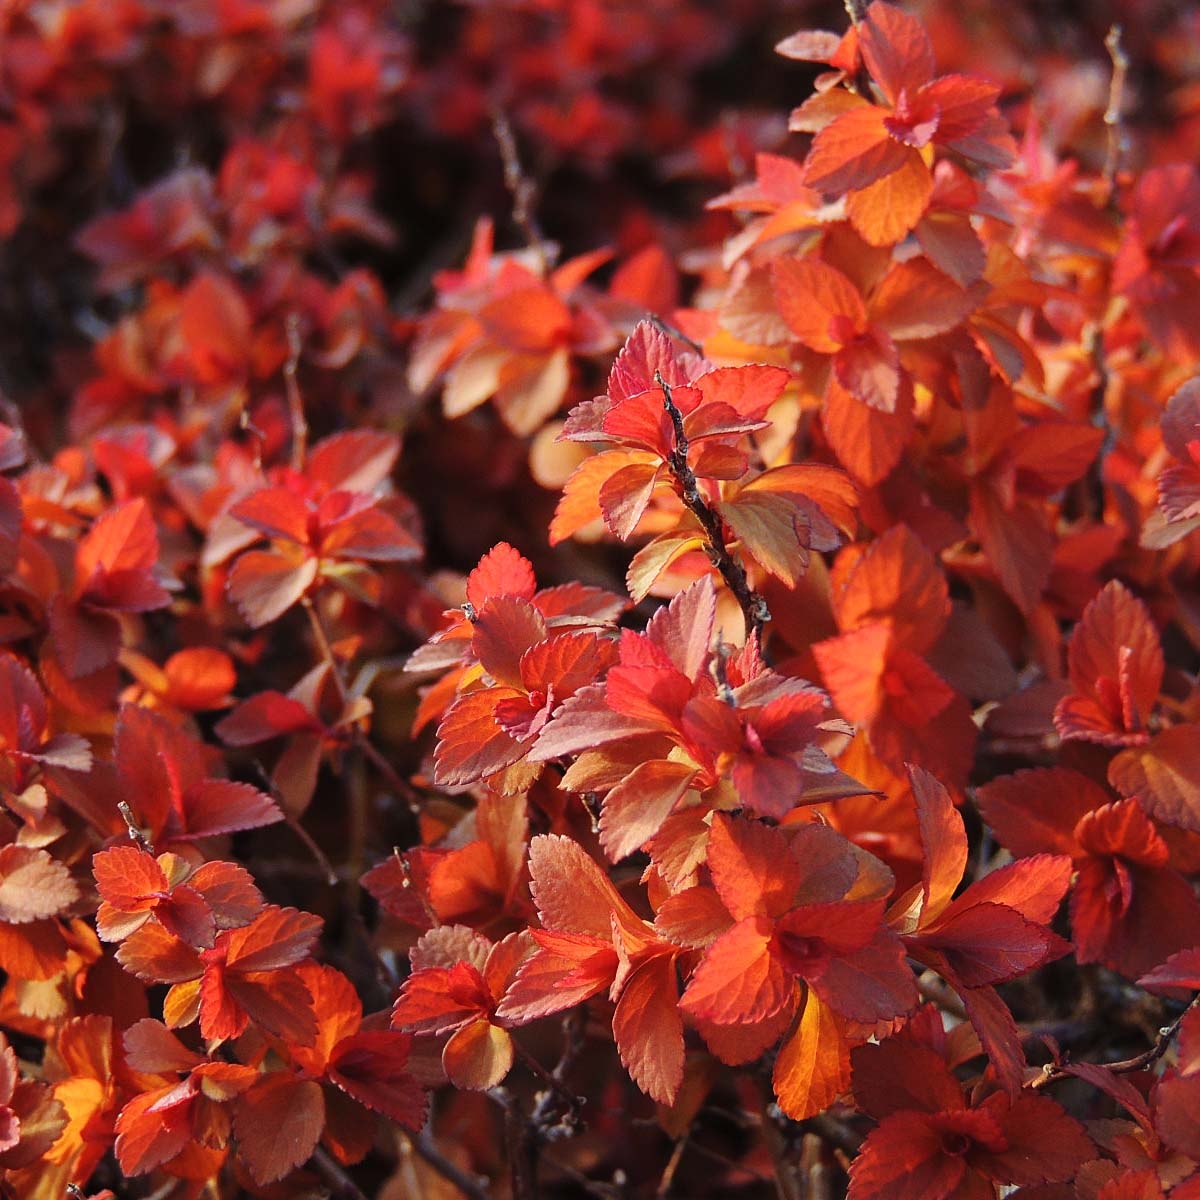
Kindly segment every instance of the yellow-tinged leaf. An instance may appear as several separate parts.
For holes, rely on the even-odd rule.
[[[704,544],[701,536],[694,532],[661,534],[636,553],[630,563],[626,576],[627,587],[634,601],[639,602],[647,596],[658,576],[678,558],[691,551],[700,549]]]
[[[792,1120],[802,1120],[828,1109],[850,1086],[850,1059],[843,1021],[809,988],[803,1010],[794,1029],[781,1046],[774,1068],[773,1085],[780,1107]]]
[[[804,573],[809,557],[803,535],[806,524],[803,513],[785,497],[767,492],[743,492],[733,500],[720,506],[721,516],[741,543],[743,551],[755,560],[769,573],[789,586],[795,586]]]
[[[494,403],[506,425],[519,436],[529,436],[559,409],[570,382],[570,356],[566,347],[560,347],[547,357],[540,356],[507,363],[502,374],[502,384],[495,394]]]
[[[443,394],[443,411],[445,416],[452,419],[465,415],[494,395],[500,386],[502,369],[510,355],[509,351],[487,346],[482,346],[469,351],[457,362],[448,375]]]
[[[508,1031],[485,1020],[478,1020],[465,1025],[450,1038],[443,1049],[442,1064],[450,1083],[459,1088],[482,1091],[497,1085],[505,1078],[514,1063],[514,1049],[512,1039]]]

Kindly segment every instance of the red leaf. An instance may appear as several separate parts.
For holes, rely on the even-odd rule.
[[[401,448],[400,438],[395,434],[377,430],[359,429],[338,433],[323,439],[309,450],[305,465],[305,476],[329,489],[371,494],[388,480]]]
[[[300,494],[286,487],[268,487],[257,490],[241,500],[230,509],[230,515],[269,538],[287,541],[300,546],[307,546],[310,541],[310,509]]]
[[[160,555],[157,531],[146,502],[140,498],[108,509],[98,518],[77,546],[75,564],[77,598],[82,602],[104,609],[139,612],[160,608],[170,603],[170,596],[153,575]]]
[[[320,917],[291,908],[282,908],[271,905],[249,924],[223,934],[226,963],[229,969],[244,972],[270,971],[295,964],[309,956],[324,923]]]
[[[230,572],[227,587],[229,597],[238,608],[246,622],[255,629],[274,621],[300,600],[317,578],[318,560],[298,550],[293,555],[277,551],[248,551],[239,556]]]
[[[1200,743],[1197,739],[1198,727],[1194,724],[1183,724],[1164,730],[1143,746],[1132,746],[1119,754],[1109,763],[1108,780],[1124,797],[1136,796],[1150,815],[1165,824],[1193,832],[1200,832]]]
[[[1073,693],[1061,700],[1055,712],[1055,724],[1061,736],[1099,742],[1106,745],[1129,745],[1147,742],[1149,718],[1158,698],[1165,668],[1159,635],[1145,606],[1117,581],[1110,582],[1088,605],[1071,639],[1068,654],[1068,670]]]
[[[193,784],[183,796],[184,829],[175,835],[181,841],[261,827],[282,821],[285,816],[272,798],[248,784],[222,780],[209,779]]]
[[[1064,768],[1042,768],[1021,771],[995,780],[977,789],[976,798],[980,811],[1001,844],[1017,856],[1028,856],[1046,852],[1078,857],[1080,849],[1075,833],[1076,824],[1087,813],[1108,803],[1110,795],[1081,773]]]
[[[467,584],[467,598],[478,613],[486,602],[493,597],[509,595],[532,601],[536,588],[536,582],[532,566],[522,555],[511,546],[502,542],[493,547],[480,561],[469,576]]]
[[[339,1042],[330,1059],[327,1076],[341,1090],[369,1108],[383,1114],[413,1132],[419,1131],[424,1123],[428,1101],[426,1094],[406,1070],[412,1039],[408,1035],[386,1031],[363,1031]]]
[[[287,1072],[277,1071],[269,1074],[240,1097],[234,1109],[233,1124],[239,1155],[254,1179],[261,1184],[271,1183],[281,1179],[307,1160],[316,1148],[325,1122],[325,1103],[320,1085],[312,1080],[299,1079]]]
[[[869,1134],[851,1165],[848,1200],[942,1200],[969,1194],[957,1191],[969,1172],[964,1155],[946,1155],[943,1149],[943,1136],[928,1114],[906,1111],[891,1115]],[[979,1191],[980,1200],[987,1193]]]

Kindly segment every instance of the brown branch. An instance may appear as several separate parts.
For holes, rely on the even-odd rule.
[[[492,113],[492,127],[502,161],[505,183],[513,199],[513,220],[522,231],[530,248],[535,252],[543,277],[549,273],[550,263],[545,240],[536,219],[535,212],[538,196],[537,186],[522,167],[512,126],[503,110],[498,107]]]
[[[484,1181],[464,1171],[441,1153],[427,1135],[422,1134],[418,1136],[409,1136],[408,1142],[414,1152],[440,1175],[457,1188],[470,1200],[489,1200],[490,1194]]]
[[[689,1132],[676,1139],[671,1155],[658,1183],[655,1193],[656,1200],[664,1200],[669,1195],[676,1173],[689,1140]]]
[[[581,1098],[573,1094],[553,1072],[542,1065],[523,1045],[513,1038],[513,1043],[518,1060],[552,1093],[565,1105],[569,1113],[574,1114],[580,1105]],[[534,1124],[540,1126],[543,1122],[538,1119],[538,1112],[541,1108],[540,1104],[534,1115]]]
[[[336,1200],[368,1200],[367,1196],[324,1147],[318,1145],[311,1156],[310,1163],[322,1177],[331,1190],[331,1196]]]
[[[356,743],[362,751],[394,790],[406,800],[414,817],[419,813],[424,799],[419,791],[408,781],[403,778],[374,745],[364,731],[360,729],[356,731]]]
[[[336,886],[339,881],[339,875],[328,858],[313,838],[302,825],[297,817],[289,812],[283,796],[262,763],[256,759],[253,764],[263,786],[283,814],[285,823],[289,826],[310,853],[328,886]]]
[[[1102,176],[1106,185],[1107,200],[1110,205],[1115,204],[1117,178],[1126,148],[1126,139],[1122,119],[1128,73],[1130,61],[1122,43],[1122,26],[1114,23],[1109,30],[1104,43],[1112,64],[1112,72],[1107,106],[1103,118],[1107,133],[1107,144]]]
[[[1166,1053],[1177,1034],[1183,1021],[1188,1014],[1200,1008],[1200,993],[1196,993],[1188,1007],[1170,1024],[1160,1029],[1154,1042],[1147,1050],[1129,1058],[1115,1062],[1094,1064],[1100,1066],[1114,1074],[1130,1073],[1142,1070],[1159,1060]],[[1024,1087],[1033,1090],[1040,1090],[1061,1079],[1074,1076],[1069,1066],[1061,1063],[1048,1063],[1043,1066],[1041,1074],[1025,1083]]]
[[[125,800],[117,800],[117,807],[125,823],[129,837],[140,849],[154,856],[155,852],[154,847],[148,835],[137,823],[131,808]]]
[[[342,669],[333,650],[331,640],[322,615],[310,596],[303,596],[301,603],[308,616],[313,635],[323,659],[329,667],[344,711],[349,702],[349,690]]]
[[[503,1108],[505,1119],[505,1140],[509,1165],[512,1200],[537,1200],[538,1194],[537,1174],[538,1156],[538,1140],[535,1129],[531,1123],[520,1111],[512,1094],[504,1087],[493,1087],[487,1094]]]
[[[799,1176],[799,1166],[793,1145],[786,1131],[788,1120],[773,1100],[765,1105],[761,1128],[764,1142],[772,1163],[775,1186],[778,1200],[804,1200],[804,1191]]]
[[[683,417],[673,398],[673,388],[657,370],[654,379],[663,392],[665,410],[671,419],[674,435],[674,447],[666,460],[684,505],[700,524],[705,534],[707,555],[736,599],[743,614],[747,637],[753,634],[760,638],[765,623],[770,620],[770,613],[764,598],[750,587],[744,567],[730,552],[724,541],[724,530],[721,518],[700,492],[697,479],[688,462],[689,442],[684,428]]]
[[[286,319],[286,336],[288,348],[288,356],[283,369],[283,374],[291,424],[292,440],[291,466],[296,472],[303,471],[307,448],[308,427],[297,377],[299,361],[302,349],[299,316],[292,312]]]

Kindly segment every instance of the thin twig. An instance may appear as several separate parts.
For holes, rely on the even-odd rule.
[[[308,427],[297,377],[299,360],[302,352],[299,315],[291,312],[286,319],[286,336],[288,348],[288,356],[283,369],[284,381],[290,416],[292,436],[291,467],[297,472],[302,471],[305,463],[307,447]]]
[[[937,976],[930,974],[918,977],[917,983],[918,991],[922,998],[933,1003],[941,1010],[950,1014],[961,1021],[968,1020],[967,1011],[960,998]]]
[[[362,729],[356,731],[356,743],[366,756],[379,771],[394,790],[406,799],[415,816],[420,810],[424,799],[418,790],[409,782],[403,778],[374,745]]]
[[[669,1194],[677,1171],[690,1137],[690,1133],[685,1133],[676,1140],[671,1155],[658,1183],[655,1194],[656,1200],[664,1200]]]
[[[489,1200],[490,1193],[485,1184],[477,1177],[467,1173],[443,1155],[425,1134],[409,1137],[409,1144],[415,1153],[419,1156],[441,1176],[456,1187],[470,1200]]]
[[[324,1147],[317,1145],[311,1157],[311,1163],[332,1190],[332,1196],[338,1200],[368,1200],[367,1196]]]
[[[657,370],[654,379],[663,392],[665,410],[671,419],[674,435],[674,446],[666,462],[676,482],[682,501],[704,530],[708,557],[736,599],[743,613],[747,637],[754,635],[761,639],[763,627],[770,618],[770,613],[764,598],[750,587],[744,567],[730,552],[724,541],[723,523],[719,515],[701,494],[696,476],[688,462],[689,442],[684,428],[683,415],[674,401],[672,387]]]
[[[263,786],[275,801],[283,815],[286,823],[293,831],[313,857],[318,868],[323,874],[327,886],[336,886],[339,881],[339,875],[320,847],[295,816],[289,812],[284,798],[263,764],[256,759],[253,764]]]
[[[1166,1053],[1178,1032],[1183,1021],[1188,1014],[1200,1008],[1200,994],[1198,992],[1186,1009],[1169,1025],[1160,1029],[1154,1042],[1150,1048],[1132,1057],[1114,1062],[1096,1064],[1114,1074],[1132,1073],[1144,1069],[1157,1061]],[[1025,1083],[1025,1089],[1038,1090],[1046,1087],[1062,1078],[1073,1077],[1069,1064],[1048,1063],[1043,1066],[1041,1074]]]
[[[1109,31],[1104,43],[1112,64],[1112,72],[1107,106],[1103,118],[1107,132],[1107,142],[1103,173],[1109,205],[1115,205],[1117,176],[1121,168],[1126,145],[1125,129],[1122,120],[1128,72],[1130,61],[1122,43],[1122,27],[1114,22]]]
[[[513,199],[513,219],[524,235],[529,246],[537,256],[542,276],[548,275],[550,266],[546,244],[535,215],[538,193],[537,186],[524,171],[519,156],[514,132],[506,114],[498,106],[492,114],[492,127],[502,161],[505,183]]]
[[[803,1200],[803,1194],[798,1175],[798,1163],[786,1131],[787,1119],[773,1100],[766,1104],[761,1125],[763,1140],[772,1163],[775,1187],[778,1200]]]
[[[154,847],[148,835],[137,823],[131,808],[125,800],[117,800],[117,807],[125,823],[129,837],[140,849],[154,856],[155,852]]]
[[[309,596],[303,596],[301,603],[307,613],[312,631],[322,657],[329,667],[344,711],[349,702],[349,690],[340,664],[337,660],[323,617],[318,607]]]
[[[573,1112],[579,1107],[580,1098],[573,1094],[554,1073],[545,1067],[520,1043],[514,1037],[513,1042],[518,1060],[563,1103]]]
[[[857,27],[866,16],[866,5],[865,0],[844,0],[844,7],[853,25]]]
[[[503,1108],[505,1119],[505,1138],[510,1174],[510,1183],[513,1200],[537,1200],[538,1193],[537,1178],[537,1140],[533,1126],[522,1114],[512,1094],[504,1087],[493,1087],[487,1094]]]

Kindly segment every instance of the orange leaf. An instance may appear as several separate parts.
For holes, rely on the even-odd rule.
[[[856,398],[834,379],[827,390],[821,416],[822,428],[839,461],[855,478],[868,485],[878,485],[899,462],[915,424],[912,388],[903,380],[892,412],[871,407]]]
[[[692,974],[680,1003],[681,1007],[691,1015],[721,1024],[752,1023],[775,1016],[792,999],[795,989],[793,977],[786,971],[773,949],[773,925],[764,917],[748,917],[733,926],[707,948],[704,958]]]
[[[775,293],[779,311],[795,338],[810,349],[823,354],[834,354],[868,327],[866,307],[857,287],[841,272],[822,262],[810,259],[784,258],[774,264]]]
[[[933,192],[933,176],[920,155],[907,156],[899,169],[862,188],[851,192],[847,201],[847,213],[854,228],[869,245],[880,247],[896,245],[910,233],[925,214]]]
[[[530,841],[529,858],[532,895],[543,923],[548,929],[592,935],[609,943],[612,937],[612,925],[614,918],[622,930],[634,940],[648,940],[651,936],[645,925],[619,894],[609,878],[579,844],[568,837],[556,835],[538,835]]]
[[[793,906],[801,880],[800,866],[792,856],[788,840],[780,831],[756,821],[735,818],[719,813],[714,815],[708,840],[707,859],[714,886],[728,910],[737,921],[753,916],[779,916]]]
[[[920,540],[906,525],[896,525],[886,531],[855,558],[847,550],[838,560],[833,576],[833,606],[839,628],[845,633],[879,620],[890,620],[896,641],[917,654],[925,653],[937,641],[950,614],[949,589],[941,566]],[[848,572],[842,568],[843,558],[848,565]]]
[[[657,953],[635,966],[625,982],[613,1016],[613,1033],[621,1061],[638,1087],[653,1099],[665,1104],[673,1104],[683,1079],[684,1061],[684,1031],[677,1000],[678,988],[674,953]]]
[[[656,833],[681,797],[685,795],[698,770],[694,766],[663,759],[641,763],[605,796],[600,821],[600,841],[610,859],[616,862],[637,851]]]
[[[827,195],[839,195],[851,190],[863,188],[903,168],[911,158],[919,157],[918,151],[894,139],[885,125],[886,111],[872,105],[850,109],[838,117],[815,136],[806,162],[805,183]]]

